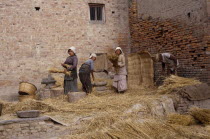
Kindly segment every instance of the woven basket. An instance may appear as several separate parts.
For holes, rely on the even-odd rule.
[[[145,86],[145,87],[149,86],[153,86],[154,84],[154,72],[153,61],[150,53],[148,52],[143,51],[143,52],[134,53],[129,55],[128,58],[128,83],[129,87],[135,88],[139,86]]]
[[[36,99],[36,96],[34,95],[19,95],[19,97],[18,97],[20,102],[21,102],[31,99]]]
[[[19,94],[22,95],[28,95],[26,94],[31,95],[35,95],[35,93],[37,90],[36,86],[30,83],[26,82],[21,82],[19,86]]]

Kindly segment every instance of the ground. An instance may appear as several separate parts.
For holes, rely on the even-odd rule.
[[[157,92],[157,88],[144,88],[140,89],[129,89],[125,94],[118,94],[112,91],[101,93],[94,92],[78,102],[70,103],[67,100],[67,96],[62,96],[52,99],[48,99],[41,101],[28,101],[16,103],[7,103],[7,108],[3,112],[4,114],[0,120],[12,118],[11,115],[16,111],[20,110],[37,109],[42,111],[42,115],[47,115],[66,125],[66,131],[70,132],[70,133],[57,136],[56,138],[105,138],[103,139],[112,138],[120,138],[125,139],[129,138],[156,139],[168,138],[166,139],[177,138],[198,138],[205,139],[210,138],[209,125],[201,125],[197,124],[189,126],[178,125],[169,123],[167,119],[167,115],[175,111],[170,100],[172,100],[170,95],[159,95]]]

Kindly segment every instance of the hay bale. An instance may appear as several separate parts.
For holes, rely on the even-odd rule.
[[[173,75],[171,75],[171,76],[165,79],[163,85],[159,87],[157,92],[159,93],[157,94],[168,94],[176,90],[177,92],[177,89],[181,89],[180,88],[185,86],[192,85],[201,84],[201,82],[195,79],[191,78],[186,78]]]
[[[175,114],[169,114],[167,118],[167,122],[171,124],[175,124],[180,125],[187,126],[191,125],[196,124],[196,121],[193,116],[189,115],[184,115],[173,113]]]
[[[210,124],[210,109],[202,109],[194,107],[195,108],[191,108],[190,110],[190,114],[197,120],[202,124]]]

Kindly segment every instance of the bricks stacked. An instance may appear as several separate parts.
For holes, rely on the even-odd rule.
[[[151,16],[145,17],[147,16],[138,16],[137,10],[137,4],[134,0],[131,6],[130,5],[129,16],[131,36],[131,53],[139,51],[148,51],[153,54],[157,53],[168,52],[172,53],[179,59],[180,65],[178,71],[178,75],[186,77],[196,77],[202,81],[210,83],[209,71],[210,71],[209,64],[210,66],[210,55],[208,54],[210,41],[209,41],[208,37],[204,37],[205,35],[204,25],[200,24],[189,24],[183,21],[170,18],[171,19],[152,18]],[[155,81],[159,78],[160,74],[161,66],[158,62],[155,65]]]
[[[21,139],[38,138],[51,138],[55,136],[63,135],[65,130],[65,129],[63,126],[54,124],[53,122],[38,121],[26,122],[28,121],[20,123],[15,123],[4,125],[0,125],[0,138],[14,138]]]

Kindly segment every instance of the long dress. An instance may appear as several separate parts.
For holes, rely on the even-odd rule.
[[[66,69],[69,71],[71,71],[70,77],[69,75],[65,75],[64,78],[64,94],[68,94],[70,92],[78,92],[77,79],[78,78],[77,73],[77,68],[78,60],[76,55],[72,56],[67,57],[66,62],[65,60],[64,64],[67,64],[71,66],[71,67]]]
[[[125,58],[124,54],[120,54],[118,60],[118,65],[119,67],[117,71],[116,69],[116,74],[114,76],[113,86],[119,91],[117,92],[122,92],[126,90],[127,90],[127,81],[126,76],[127,78],[127,72],[125,64]]]

